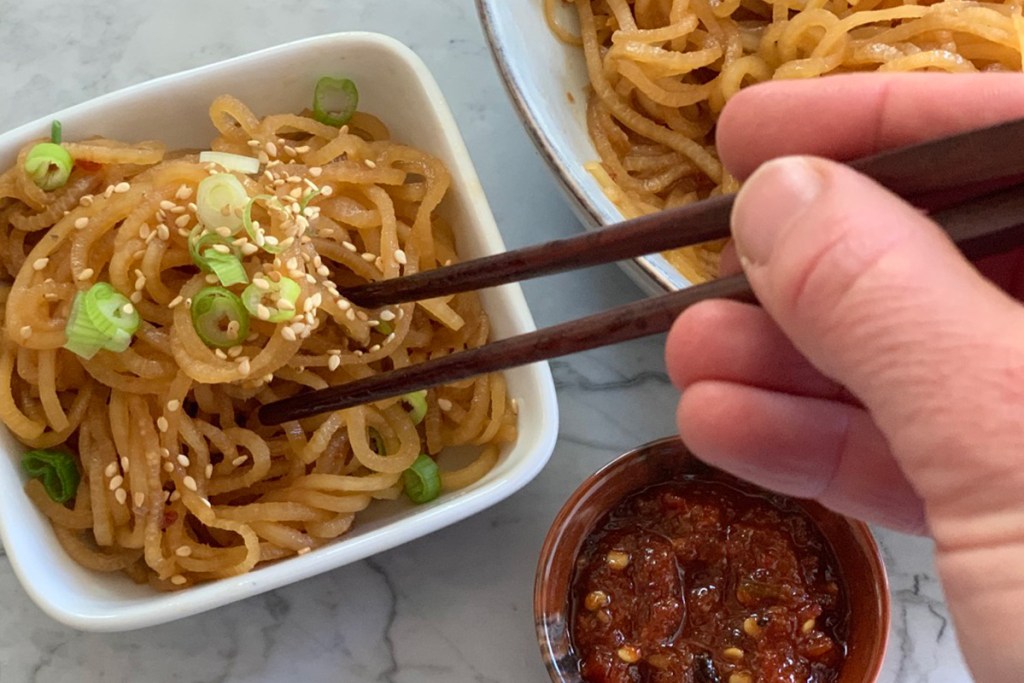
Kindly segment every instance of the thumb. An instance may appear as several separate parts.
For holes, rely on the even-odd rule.
[[[746,181],[736,201],[732,219],[737,252],[760,302],[798,348],[824,374],[846,386],[864,404],[889,443],[891,452],[925,503],[952,607],[958,597],[961,638],[967,625],[988,631],[976,620],[1024,600],[1024,580],[1015,570],[1001,577],[999,566],[1018,566],[1024,558],[1024,458],[1024,315],[1020,306],[982,276],[963,258],[941,229],[921,213],[881,187],[847,167],[818,158],[788,157],[767,162]]]

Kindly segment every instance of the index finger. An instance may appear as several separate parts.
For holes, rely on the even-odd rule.
[[[845,161],[888,149],[1024,117],[1024,73],[950,74],[922,73],[872,73],[829,76],[820,79],[765,82],[738,92],[725,107],[718,122],[716,143],[721,159],[732,174],[743,180],[763,162],[776,157],[795,154],[820,156]]]

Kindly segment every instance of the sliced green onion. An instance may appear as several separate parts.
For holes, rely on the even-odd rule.
[[[74,457],[65,452],[47,449],[27,451],[23,456],[21,463],[23,469],[29,477],[40,479],[47,494],[53,501],[63,504],[71,500],[75,497],[80,480],[80,475]]]
[[[421,390],[403,395],[401,400],[409,407],[409,414],[414,424],[420,424],[424,418],[427,411],[426,390]]]
[[[241,213],[249,201],[249,196],[243,184],[232,173],[221,173],[206,177],[198,185],[196,202],[198,218],[203,224],[212,229],[223,226],[228,227],[234,234],[242,225]]]
[[[101,348],[121,353],[128,348],[141,320],[139,315],[127,297],[116,291],[109,283],[100,282],[76,294],[65,330],[67,341],[63,347],[84,358],[91,359]]]
[[[190,310],[193,325],[200,339],[208,346],[219,348],[228,348],[242,343],[249,334],[249,316],[238,296],[223,287],[206,287],[193,296]]]
[[[302,198],[300,202],[300,211],[304,211],[307,207],[310,201],[314,198],[321,193],[322,189],[317,189],[306,193]]]
[[[346,78],[337,79],[328,77],[322,77],[317,82],[314,89],[313,106],[313,118],[318,121],[327,125],[339,127],[350,121],[357,108],[359,99],[358,91],[353,81]]]
[[[53,120],[51,124],[51,137],[50,141],[55,144],[61,144],[62,140],[62,123],[58,120]]]
[[[383,335],[390,335],[394,330],[394,326],[390,322],[384,321],[380,321],[376,328],[377,332]]]
[[[65,185],[71,173],[74,163],[73,158],[61,145],[51,142],[36,144],[27,154],[24,163],[24,169],[35,184],[44,191],[52,191]]]
[[[434,460],[425,454],[420,454],[410,467],[403,472],[404,488],[407,496],[414,502],[420,504],[428,502],[438,497],[441,489],[440,471]]]
[[[274,237],[266,235],[266,231],[261,226],[257,228],[252,219],[252,209],[257,200],[266,203],[268,209],[281,209],[280,205],[274,206],[279,200],[273,195],[264,194],[255,196],[248,200],[242,212],[242,225],[251,241],[267,252],[275,254],[280,252],[281,248],[277,243],[272,241]]]
[[[207,232],[202,235],[204,229],[201,224],[193,228],[188,241],[190,253],[193,261],[202,271],[214,273],[224,286],[247,283],[248,277],[240,258],[238,248],[233,244],[232,240],[215,232]]]
[[[246,310],[252,315],[264,320],[275,323],[290,321],[296,314],[295,306],[301,293],[301,286],[293,279],[286,277],[281,277],[278,283],[266,278],[267,289],[262,289],[254,283],[249,285],[243,292],[241,298]],[[260,317],[261,305],[269,313],[268,317]],[[280,307],[279,302],[285,299],[292,307]]]
[[[231,153],[212,151],[207,150],[200,153],[199,159],[200,163],[213,163],[217,164],[228,171],[235,171],[249,175],[259,172],[260,164],[259,160],[253,157],[245,156]]]
[[[232,285],[248,283],[248,277],[244,267],[239,257],[232,254],[224,254],[211,250],[207,250],[204,257],[207,266],[217,277],[221,284],[227,287]]]

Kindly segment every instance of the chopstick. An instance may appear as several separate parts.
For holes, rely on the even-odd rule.
[[[346,288],[341,293],[355,304],[369,308],[448,295],[631,258],[716,239],[727,237],[734,196],[726,195],[626,221],[607,228],[410,275]],[[1016,182],[1024,175],[1024,156],[1019,151],[1024,140],[1024,119],[1022,119],[881,153],[853,161],[848,164],[923,209],[934,210],[953,202],[993,191],[993,181]]]
[[[338,386],[301,394],[262,406],[257,412],[263,424],[277,424],[392,397],[478,375],[497,371],[667,331],[679,313],[697,302],[713,298],[724,298],[748,302],[756,300],[743,274],[720,279],[661,296],[642,300],[600,313],[533,332],[493,342],[483,346]],[[1011,187],[938,212],[933,217],[967,256],[977,258],[1001,252],[1024,243],[1024,188]]]

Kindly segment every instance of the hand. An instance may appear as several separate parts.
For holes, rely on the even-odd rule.
[[[680,317],[667,339],[667,362],[673,381],[684,390],[676,416],[681,436],[699,457],[738,476],[791,495],[814,498],[837,511],[906,531],[930,532],[936,541],[936,559],[967,661],[980,681],[1019,680],[1024,670],[1024,629],[1020,628],[1019,605],[1024,604],[1024,309],[1012,295],[1024,294],[1024,250],[973,265],[962,258],[943,232],[920,212],[848,167],[807,154],[844,159],[1024,116],[1024,75],[873,74],[765,84],[742,91],[726,107],[719,122],[718,145],[724,164],[745,182],[732,212],[736,253],[764,309],[722,300],[695,306]]]

